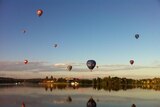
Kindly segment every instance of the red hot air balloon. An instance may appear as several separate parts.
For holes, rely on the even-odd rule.
[[[134,64],[134,60],[130,60],[130,64],[133,65]]]
[[[43,10],[39,9],[38,8],[37,12],[36,12],[39,17],[43,14]]]
[[[23,102],[22,101],[22,106],[20,107],[25,107],[25,103]]]
[[[28,60],[24,60],[24,64],[27,64],[28,62]]]

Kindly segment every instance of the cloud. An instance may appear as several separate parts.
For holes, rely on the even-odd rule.
[[[20,72],[24,72],[22,71],[29,72],[37,73],[40,72],[52,72],[63,71],[67,71],[67,67],[68,65],[72,65],[73,69],[73,70],[78,71],[82,71],[84,70],[83,68],[85,67],[81,67],[84,65],[81,63],[76,63],[72,62],[68,63],[69,62],[65,63],[61,62],[62,63],[51,64],[47,62],[30,62],[27,64],[22,63],[24,62],[16,61],[0,61],[0,71],[11,72],[19,71]]]
[[[63,63],[56,63],[58,64],[54,64],[54,66],[58,67],[65,66],[67,65]]]
[[[158,60],[156,60],[152,62],[152,66],[159,68],[160,68],[160,61]]]
[[[100,65],[99,68],[101,68],[102,71],[106,71],[104,70],[111,71],[120,71],[125,70],[123,71],[130,70],[137,70],[142,69],[155,68],[160,68],[160,66],[149,66],[135,65],[120,65],[117,64],[113,65]]]
[[[63,63],[57,63],[53,65],[56,67],[64,67],[68,65],[77,66],[83,66],[84,64],[85,63],[80,63],[68,62],[64,63],[66,62],[61,62]]]
[[[65,63],[64,62],[60,63],[50,64],[46,62],[30,62],[27,64],[22,63],[24,62],[14,61],[0,61],[0,71],[20,71],[35,72],[56,71],[66,71],[68,65],[72,65],[73,69],[71,70],[79,72],[85,71],[89,71],[88,70],[87,66],[83,63],[76,63],[72,62],[68,63],[69,62]],[[153,66],[149,66],[127,65],[120,65],[117,64],[113,65],[99,65],[99,66],[97,69],[95,66],[94,71],[104,71],[102,72],[109,71],[120,71],[125,70],[123,71],[130,70],[134,70],[150,68],[160,68],[160,65]]]
[[[62,70],[67,70],[67,66],[70,65],[72,65],[72,69],[74,69],[76,71],[84,71],[84,68],[86,68],[86,64],[84,67],[84,63],[80,63],[68,62],[64,63],[66,62],[61,62],[63,63],[57,63],[53,65],[55,68],[58,68]]]
[[[40,71],[51,71],[53,68],[45,62],[30,62],[27,64],[22,63],[24,62],[14,61],[10,62],[12,61],[1,61],[0,64],[0,71],[29,71],[33,72]]]
[[[62,68],[66,68],[67,64],[63,63],[57,63],[53,65],[55,66],[53,67]]]
[[[147,77],[151,76],[153,77],[159,75],[158,72],[160,68],[160,66],[149,66],[131,65],[120,65],[116,64],[112,65],[99,65],[98,64],[99,68],[96,68],[96,66],[92,72],[87,68],[86,64],[82,63],[76,63],[72,62],[68,63],[64,62],[52,64],[47,62],[30,62],[27,64],[22,63],[24,62],[14,61],[0,61],[0,74],[1,76],[10,77],[15,77],[32,78],[36,78],[40,77],[44,78],[45,76],[49,76],[53,75],[55,77],[71,77],[88,78],[105,77],[110,75],[111,76],[130,77]],[[67,69],[67,65],[71,65],[73,66],[72,71],[68,71]]]

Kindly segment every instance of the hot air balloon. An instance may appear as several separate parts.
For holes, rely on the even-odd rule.
[[[39,9],[38,8],[37,12],[36,12],[39,17],[43,14],[43,10]]]
[[[135,103],[134,105],[133,103],[131,107],[136,107]]]
[[[134,64],[134,60],[130,60],[130,64],[133,65]]]
[[[25,103],[23,102],[22,101],[22,106],[20,107],[25,107]]]
[[[22,30],[22,31],[25,35],[26,31],[26,30]]]
[[[55,49],[58,45],[56,44],[54,44]]]
[[[87,103],[87,107],[96,107],[96,103],[94,99],[91,97]]]
[[[96,65],[96,61],[94,60],[88,60],[86,64],[88,68],[92,71]]]
[[[139,38],[139,34],[135,34],[135,38],[138,39]]]
[[[28,62],[28,60],[24,60],[24,64],[27,64]]]
[[[70,65],[67,66],[68,71],[71,71],[72,70],[72,66]]]

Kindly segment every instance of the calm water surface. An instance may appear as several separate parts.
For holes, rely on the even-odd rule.
[[[97,107],[131,107],[131,104],[134,103],[139,107],[160,107],[160,91],[150,90],[140,89],[138,88],[125,90],[111,91],[107,91],[102,89],[100,90],[93,89],[92,87],[85,87],[73,88],[69,87],[63,88],[49,88],[41,86],[18,86],[14,85],[10,86],[4,86],[0,85],[0,107],[21,107],[21,103],[24,101],[26,105],[26,107],[86,107],[86,104],[89,98],[92,96],[93,98],[97,103]],[[66,101],[68,96],[72,97],[72,101],[70,102]]]

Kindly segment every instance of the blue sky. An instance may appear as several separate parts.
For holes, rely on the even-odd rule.
[[[30,73],[30,77],[43,77],[52,75],[59,76],[77,76],[84,77],[85,74],[89,78],[99,76],[106,76],[111,75],[115,76],[140,78],[160,76],[159,72],[160,68],[160,48],[159,44],[160,38],[160,0],[120,0],[122,1],[114,0],[45,0],[41,1],[37,0],[0,0],[0,65],[0,72],[2,76],[20,76],[25,73]],[[90,59],[95,59],[99,68],[90,73],[86,65],[86,61]],[[73,70],[70,72],[66,71],[66,66],[69,64],[73,64]],[[44,12],[42,16],[38,17],[35,12],[41,8]],[[23,65],[24,58],[29,60],[28,66]],[[133,67],[129,63],[130,58],[135,60]],[[135,39],[134,35],[138,33],[140,35],[140,39]],[[56,48],[52,47],[55,43],[59,46]],[[25,34],[21,31],[26,30]]]

